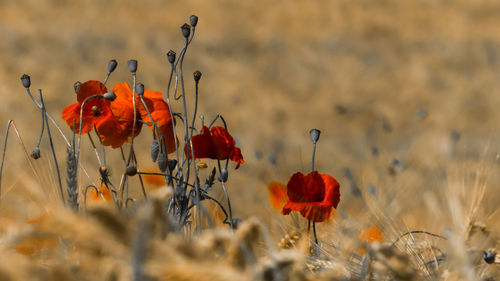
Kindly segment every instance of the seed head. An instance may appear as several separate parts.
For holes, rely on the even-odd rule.
[[[166,155],[164,153],[160,152],[158,156],[157,162],[158,160],[158,166],[161,172],[165,172],[167,168],[167,166]]]
[[[152,142],[151,147],[150,154],[151,152],[152,161],[155,162],[156,162],[157,159],[159,154],[159,150],[160,148],[158,140],[154,139]]]
[[[113,59],[109,61],[108,66],[108,73],[112,73],[116,68],[118,63],[117,62],[115,59]]]
[[[320,137],[320,132],[321,134],[320,130],[316,129],[312,129],[311,131],[310,129],[310,136],[311,140],[314,144],[318,141]]]
[[[221,182],[226,182],[228,178],[228,172],[226,168],[222,168],[218,177],[218,180]]]
[[[39,159],[40,157],[40,151],[39,147],[35,147],[31,154],[31,157],[34,159]]]
[[[108,92],[103,95],[103,96],[106,100],[113,101],[115,100],[117,96],[116,95],[114,92]]]
[[[169,50],[167,53],[167,57],[168,61],[172,64],[174,63],[176,58],[176,54],[173,50]]]
[[[172,173],[172,171],[176,168],[177,164],[177,160],[173,159],[172,159],[168,161],[168,168],[171,173]]]
[[[188,38],[190,34],[190,30],[191,28],[189,24],[186,23],[181,26],[182,35],[186,38]]]
[[[190,17],[190,23],[192,27],[196,27],[196,26],[198,22],[198,16],[194,15],[193,15],[191,16]]]
[[[98,107],[94,105],[91,109],[92,115],[96,117],[100,115],[99,110],[99,108]]]
[[[128,61],[128,67],[130,72],[134,73],[137,71],[137,67],[138,63],[137,60],[132,59]]]
[[[76,81],[73,86],[75,94],[78,93],[79,89],[80,89],[81,83],[80,81]]]
[[[137,174],[137,166],[135,164],[131,164],[127,166],[126,170],[126,174],[129,176],[133,176]]]
[[[196,70],[193,74],[195,82],[198,82],[201,78],[202,74],[201,72],[197,70],[197,72]]]
[[[483,257],[484,261],[488,264],[492,264],[495,260],[495,258],[496,254],[494,252],[490,251],[484,251],[483,253]]]
[[[27,89],[30,87],[31,83],[30,76],[26,74],[23,74],[21,78],[20,78],[24,87]]]
[[[138,83],[140,84],[137,84],[135,89],[137,94],[140,96],[143,96],[144,94],[144,85],[142,83]]]

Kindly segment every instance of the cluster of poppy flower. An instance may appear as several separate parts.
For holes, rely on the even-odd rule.
[[[84,134],[94,129],[99,137],[103,145],[118,148],[139,134],[144,123],[153,129],[157,126],[160,134],[165,140],[167,153],[171,153],[176,150],[178,142],[174,136],[175,124],[171,117],[170,109],[167,103],[163,100],[161,92],[145,90],[137,93],[134,110],[133,93],[127,82],[118,83],[111,91],[112,101],[105,94],[109,91],[101,81],[91,80],[80,85],[77,92],[77,102],[65,108],[62,113],[62,117],[74,132]],[[225,128],[216,126],[209,129],[204,125],[201,134],[192,137],[194,158],[207,158],[221,160],[229,159],[237,163],[237,169],[240,164],[245,163],[240,149],[235,146],[235,141]],[[185,149],[187,155],[187,145]]]

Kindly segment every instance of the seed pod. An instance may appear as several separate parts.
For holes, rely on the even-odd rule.
[[[226,182],[228,178],[228,172],[226,168],[222,168],[218,177],[218,180],[221,182]]]
[[[157,162],[158,160],[158,166],[161,172],[165,172],[167,168],[167,166],[166,155],[164,153],[160,152],[158,156]]]
[[[152,161],[155,163],[158,157],[160,148],[158,140],[154,139],[152,142],[151,147],[150,154],[151,152]]]
[[[108,73],[112,73],[116,68],[118,63],[117,62],[115,59],[113,59],[109,61],[108,66]]]
[[[135,164],[131,164],[127,166],[126,170],[126,174],[129,176],[133,176],[137,174],[137,166]]]
[[[197,71],[194,72],[193,75],[195,82],[198,82],[201,78],[202,74],[201,72],[197,70]]]
[[[137,71],[137,67],[138,63],[137,60],[132,59],[128,61],[128,67],[130,72],[134,73]]]
[[[116,95],[114,92],[108,92],[103,95],[103,96],[106,100],[113,101],[115,100],[117,96]]]
[[[40,151],[39,147],[35,147],[31,154],[31,157],[34,159],[39,159],[40,157]]]
[[[81,84],[81,83],[80,81],[76,81],[73,86],[75,94],[77,94],[80,88]]]
[[[191,26],[195,27],[197,25],[198,21],[198,16],[194,15],[193,15],[191,16],[190,17],[190,22]]]
[[[320,132],[321,134],[320,130],[316,129],[312,129],[311,131],[310,129],[310,138],[313,143],[317,143],[317,141],[318,141],[320,137]]]
[[[176,53],[172,50],[171,50],[167,52],[167,58],[168,60],[172,65],[175,61],[176,57]]]
[[[177,164],[177,160],[173,159],[172,159],[168,161],[168,168],[171,173],[172,173],[172,171],[176,168]]]
[[[494,252],[490,251],[484,251],[483,253],[483,257],[484,261],[488,264],[492,264],[495,260],[495,258],[496,254]]]
[[[23,74],[21,78],[22,84],[27,90],[30,87],[31,83],[30,76],[26,74]]]
[[[136,92],[139,96],[143,96],[144,94],[144,85],[142,83],[138,83],[140,84],[137,84],[135,88]]]
[[[186,38],[188,38],[190,34],[190,25],[186,23],[181,26],[182,35]]]

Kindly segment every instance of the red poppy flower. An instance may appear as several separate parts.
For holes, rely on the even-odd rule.
[[[282,213],[283,215],[287,215],[292,211],[298,211],[307,219],[314,222],[322,222],[329,218],[333,213],[333,209],[336,208],[340,200],[340,187],[338,182],[332,177],[326,174],[321,174],[316,171],[314,171],[305,176],[299,172],[294,174],[290,179],[287,185],[287,192],[288,200],[283,208]]]
[[[168,104],[163,100],[161,92],[144,90],[143,99],[153,119],[158,125],[160,130],[160,134],[165,138],[167,150],[167,153],[175,152],[176,148],[173,130],[175,125],[172,120]],[[153,128],[149,115],[146,110],[139,97],[136,95],[136,107],[139,115],[142,120],[151,125],[148,127]],[[116,85],[113,91],[118,97],[120,95],[129,96],[131,101],[132,91],[126,82],[123,82]]]
[[[282,209],[288,200],[287,189],[286,185],[280,182],[272,182],[268,184],[269,198],[270,202],[274,209],[278,210]]]
[[[107,92],[107,88],[100,82],[93,79],[82,84],[81,85],[77,93],[77,103],[71,105],[65,108],[62,113],[62,117],[74,132],[78,133],[80,123],[80,114],[81,106],[85,99],[93,95],[102,95]],[[82,134],[85,134],[91,131],[95,125],[96,125],[111,113],[109,106],[111,102],[102,98],[92,98],[87,101],[83,109],[82,124]],[[74,124],[76,128],[73,128]]]
[[[240,148],[235,147],[235,142],[232,136],[228,133],[226,129],[222,127],[214,126],[210,130],[205,126],[203,126],[201,134],[192,137],[193,149],[195,158],[207,158],[219,160],[224,160],[228,159],[237,163],[236,169],[238,169],[240,165],[245,163]],[[187,154],[187,145],[185,148]]]
[[[119,84],[112,90],[117,95],[116,99],[112,102],[102,98],[94,98],[90,99],[85,103],[82,114],[82,134],[90,132],[95,126],[102,143],[107,146],[111,146],[114,148],[120,147],[132,137],[133,115],[132,95],[125,92],[117,92],[117,87]],[[67,122],[71,129],[78,133],[80,117],[80,110],[85,99],[93,95],[102,95],[107,92],[106,88],[100,81],[91,80],[82,84],[77,93],[77,103],[70,105],[63,110],[63,119]],[[137,112],[134,137],[139,134],[142,126],[140,122],[140,113]],[[75,123],[75,128],[72,127]]]
[[[134,114],[134,110],[132,100],[132,92],[122,91],[123,84],[128,85],[124,82],[116,85],[111,91],[116,94],[116,99],[110,104],[111,114],[102,119],[102,121],[96,126],[103,145],[109,145],[114,148],[121,147],[125,141],[129,141],[132,137]],[[142,127],[141,118],[137,102],[136,103],[136,123],[133,137],[136,137],[140,132]]]

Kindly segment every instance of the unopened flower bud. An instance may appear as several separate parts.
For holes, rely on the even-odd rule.
[[[139,96],[143,96],[144,94],[144,85],[142,83],[138,83],[140,84],[137,84],[135,88],[136,92]]]
[[[167,52],[167,58],[168,60],[172,65],[175,61],[176,57],[176,53],[172,50],[171,50]]]
[[[112,73],[116,68],[118,63],[117,62],[115,59],[113,59],[109,61],[108,66],[108,73]]]
[[[78,93],[79,89],[80,89],[81,83],[80,81],[76,81],[73,86],[75,94]]]
[[[158,157],[160,148],[158,140],[154,139],[152,142],[151,147],[150,154],[151,152],[152,161],[155,163]]]
[[[193,73],[194,79],[197,83],[201,78],[202,74],[201,72],[197,70],[198,71],[196,71]]]
[[[137,174],[137,166],[135,164],[131,164],[127,166],[126,170],[126,174],[129,176],[133,176]]]
[[[190,25],[186,23],[181,26],[182,35],[186,38],[188,38],[190,34]]]
[[[190,17],[190,22],[191,26],[195,27],[197,25],[198,21],[198,16],[194,15],[193,15],[191,16]]]
[[[173,159],[172,159],[168,161],[168,168],[171,173],[172,173],[172,171],[176,168],[177,164],[177,160]]]
[[[22,83],[25,88],[28,89],[30,87],[31,83],[30,76],[26,74],[23,74],[21,78]]]
[[[39,159],[40,157],[40,151],[39,147],[35,147],[31,154],[31,157],[34,159]]]
[[[114,92],[108,92],[103,95],[103,96],[106,100],[113,101],[115,100],[117,96],[116,95]]]
[[[228,172],[226,168],[222,168],[218,177],[218,180],[221,182],[226,182],[228,178]]]
[[[494,252],[490,251],[484,251],[483,253],[483,257],[484,261],[488,264],[492,264],[495,260],[495,258],[496,254]]]
[[[312,129],[311,131],[310,129],[310,138],[313,143],[317,143],[317,141],[318,141],[320,137],[320,132],[321,134],[320,130],[316,129]]]
[[[158,163],[158,168],[159,168],[161,172],[165,172],[167,168],[167,166],[166,155],[164,153],[160,152],[157,159]]]
[[[130,72],[134,73],[137,71],[137,67],[138,63],[137,60],[132,59],[128,61],[128,67]]]

